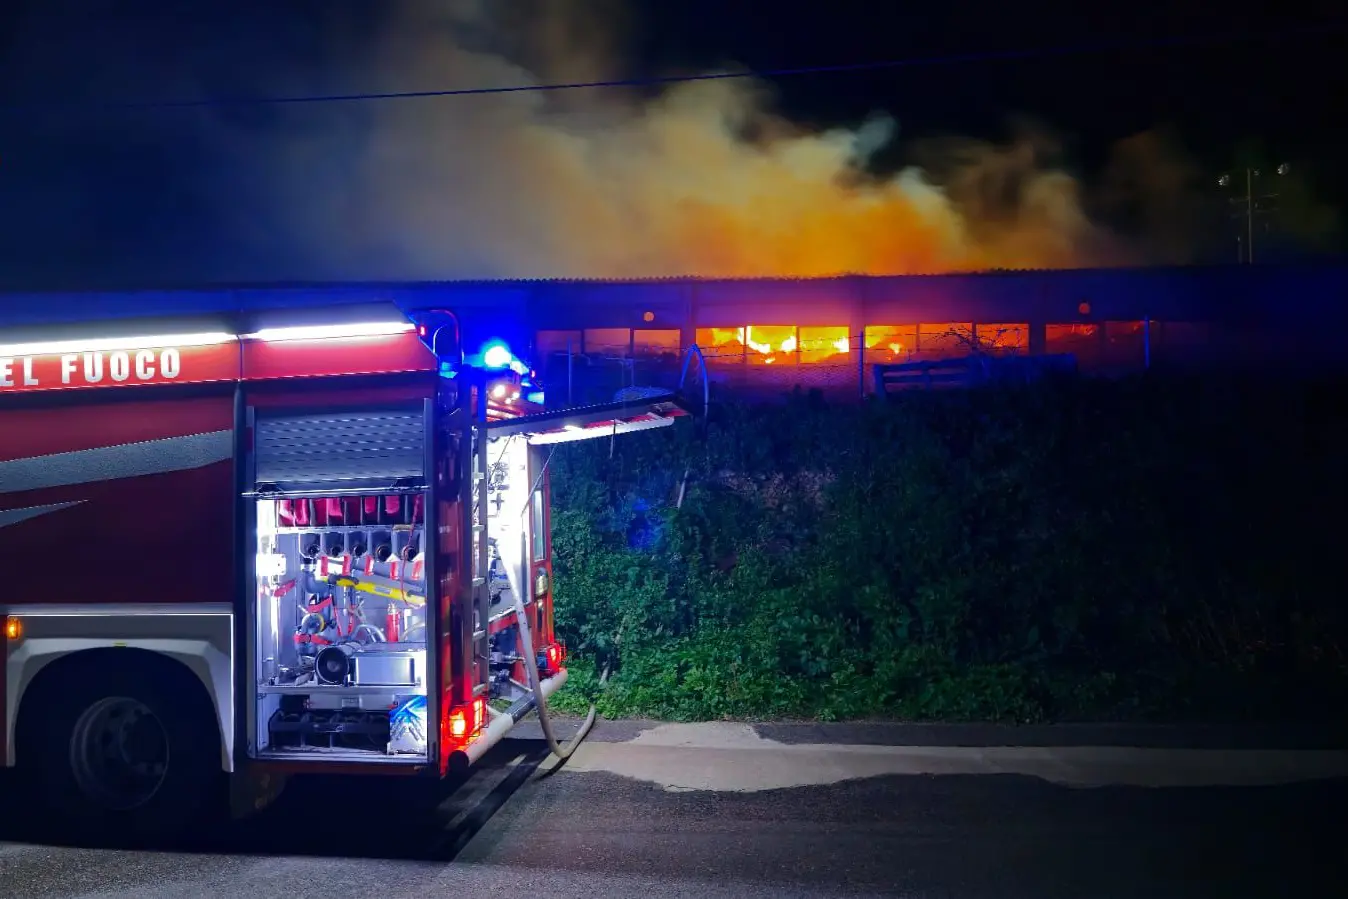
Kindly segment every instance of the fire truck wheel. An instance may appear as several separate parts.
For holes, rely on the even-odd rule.
[[[56,678],[43,686],[42,695],[26,697],[24,705],[36,713],[25,719],[19,735],[18,756],[30,788],[39,791],[43,803],[71,824],[95,829],[103,835],[166,836],[204,822],[203,812],[210,807],[214,788],[220,779],[220,744],[214,716],[198,701],[206,696],[184,675],[169,683],[131,665],[124,671],[101,669],[95,678],[60,678],[60,690],[53,689]]]

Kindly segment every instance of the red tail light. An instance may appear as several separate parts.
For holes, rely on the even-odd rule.
[[[465,742],[478,735],[482,728],[486,714],[485,707],[485,699],[480,697],[475,699],[468,705],[456,707],[450,711],[448,718],[448,735],[452,740]]]

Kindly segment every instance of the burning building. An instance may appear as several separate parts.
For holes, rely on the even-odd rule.
[[[878,364],[938,361],[977,353],[991,355],[1070,355],[1081,371],[1109,373],[1158,366],[1236,364],[1283,370],[1340,363],[1339,337],[1348,325],[1348,266],[1276,266],[1272,265],[1027,271],[911,276],[850,276],[812,279],[672,279],[619,281],[547,280],[217,286],[129,293],[12,294],[0,297],[0,314],[20,326],[30,310],[60,306],[71,321],[114,313],[121,306],[172,313],[253,308],[277,301],[320,307],[341,300],[392,301],[406,309],[451,308],[460,310],[468,340],[506,339],[546,366],[545,382],[561,401],[588,385],[610,388],[666,381],[690,345],[702,349],[710,379],[745,388],[817,387],[857,394],[871,384],[869,369]]]
[[[704,352],[710,378],[732,384],[867,391],[873,365],[947,360],[972,355],[1071,356],[1079,370],[1106,374],[1150,367],[1225,364],[1273,366],[1282,369],[1335,363],[1341,355],[1332,336],[1348,322],[1348,267],[1256,267],[1222,267],[992,272],[976,274],[777,280],[672,280],[617,282],[521,282],[538,357],[550,357],[553,389],[598,366],[620,369],[636,380],[642,364],[672,358],[694,343]]]

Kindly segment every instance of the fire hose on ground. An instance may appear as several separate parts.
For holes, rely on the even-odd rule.
[[[521,645],[530,688],[535,698],[535,708],[544,738],[551,752],[563,761],[569,758],[591,730],[597,718],[597,705],[592,701],[587,715],[576,734],[565,746],[561,745],[554,732],[542,690],[542,682],[533,645],[527,612],[521,591],[512,582],[512,589]],[[605,685],[610,673],[610,666],[606,663],[599,682],[601,687]]]
[[[597,705],[593,701],[576,735],[564,746],[557,740],[547,708],[547,700],[542,690],[542,681],[533,642],[524,593],[526,580],[514,564],[505,566],[512,594],[524,664],[528,678],[528,686],[535,700],[535,709],[544,738],[551,752],[564,762],[571,756],[591,730],[597,718]],[[530,507],[527,502],[519,517],[521,550],[520,567],[526,566],[528,557],[527,532],[524,526]],[[599,682],[602,688],[610,676],[610,664],[606,663]],[[538,476],[540,483],[552,461],[551,450]],[[536,483],[528,495],[532,496],[538,485]]]

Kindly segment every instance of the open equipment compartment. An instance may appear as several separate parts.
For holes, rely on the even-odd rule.
[[[552,601],[553,594],[548,475],[554,445],[670,426],[687,413],[672,394],[662,392],[642,399],[552,411],[498,416],[485,425],[486,437],[482,460],[484,487],[473,507],[485,506],[486,516],[474,516],[474,525],[486,525],[485,574],[490,641],[490,696],[494,711],[516,720],[537,707],[538,700],[529,686],[517,609],[523,609],[545,698],[565,678],[565,649],[557,642]]]
[[[278,414],[270,410],[249,410],[253,449],[249,459],[255,540],[253,625],[255,703],[249,739],[254,758],[427,764],[436,743],[427,705],[435,703],[434,571],[427,547],[431,438],[428,402],[367,409]]]
[[[528,584],[527,566],[530,525],[528,511],[531,492],[530,448],[525,438],[519,435],[488,438],[488,492],[486,524],[490,602],[490,623],[495,624],[514,610],[513,584]],[[525,600],[526,606],[534,600],[526,591]]]

